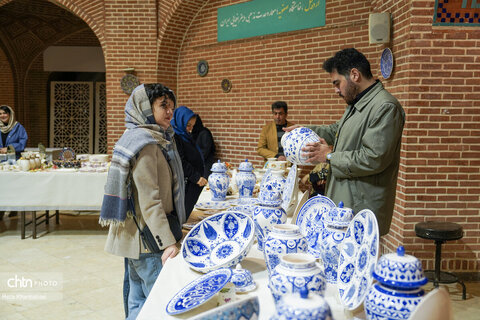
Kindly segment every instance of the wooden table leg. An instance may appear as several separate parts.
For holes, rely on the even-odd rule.
[[[37,226],[36,217],[36,211],[32,211],[32,238],[35,239],[36,239],[37,234],[36,230]]]
[[[49,210],[46,210],[46,214],[45,212],[46,218],[46,225],[49,225]]]
[[[26,222],[25,219],[25,213],[26,215],[25,211],[21,211],[21,239],[25,239],[25,227],[26,229],[25,222]]]

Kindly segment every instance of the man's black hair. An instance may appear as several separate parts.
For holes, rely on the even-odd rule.
[[[153,83],[151,84],[145,84],[144,86],[147,96],[149,99],[151,105],[153,106],[154,103],[157,98],[165,96],[173,101],[174,105],[175,108],[176,106],[176,98],[172,90],[171,90],[167,87],[159,83]]]
[[[334,71],[346,77],[349,77],[351,69],[354,68],[358,69],[362,76],[370,80],[373,76],[371,72],[371,68],[369,62],[363,54],[354,48],[348,48],[337,52],[334,56],[326,60],[323,64],[323,69],[329,73],[331,73]]]
[[[277,101],[273,103],[272,104],[271,108],[273,113],[274,109],[278,109],[283,108],[284,112],[287,113],[288,113],[288,106],[286,102],[282,101]]]

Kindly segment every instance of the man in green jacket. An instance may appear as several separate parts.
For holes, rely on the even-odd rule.
[[[373,78],[369,63],[365,56],[354,48],[348,48],[340,51],[324,62],[323,69],[329,73],[336,93],[344,99],[348,105],[345,112],[339,121],[330,125],[318,126],[309,126],[322,138],[320,143],[308,144],[303,150],[308,156],[311,163],[329,162],[330,166],[327,180],[326,195],[336,203],[342,201],[356,213],[363,209],[371,209],[377,218],[381,235],[388,234],[391,223],[395,201],[397,177],[399,166],[401,140],[405,117],[404,110],[395,97],[385,90],[381,82]]]

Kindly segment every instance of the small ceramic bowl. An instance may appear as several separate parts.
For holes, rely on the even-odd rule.
[[[252,275],[250,271],[246,269],[243,269],[239,263],[233,271],[231,282],[235,285],[235,289],[237,293],[249,292],[255,290],[256,288],[256,284],[253,279]]]
[[[414,256],[405,254],[405,250],[403,246],[399,246],[396,253],[389,253],[381,256],[377,263],[373,272],[373,278],[383,284],[394,288],[407,289],[420,287],[428,282],[428,280],[424,275],[421,262]]]

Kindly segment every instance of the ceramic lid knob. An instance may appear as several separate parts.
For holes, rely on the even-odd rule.
[[[211,171],[214,172],[226,172],[227,170],[225,163],[222,163],[219,158],[219,160],[217,162],[212,165]]]

